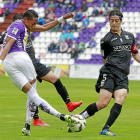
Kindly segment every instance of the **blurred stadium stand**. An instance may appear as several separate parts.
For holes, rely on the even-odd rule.
[[[36,54],[36,56],[42,63],[47,64],[70,64],[68,65],[75,64],[102,64],[102,58],[100,54],[100,40],[110,29],[108,21],[108,18],[103,16],[93,17],[92,16],[93,6],[97,6],[98,10],[101,10],[101,8],[103,12],[105,9],[104,7],[101,7],[101,2],[104,0],[94,0],[93,2],[87,3],[88,7],[87,11],[82,13],[84,15],[86,14],[89,18],[89,25],[81,32],[74,32],[73,34],[78,45],[81,41],[85,41],[85,46],[87,47],[91,36],[95,36],[96,42],[97,42],[96,47],[92,48],[86,48],[85,49],[83,53],[80,53],[77,59],[71,59],[71,54],[65,53],[49,53],[47,49],[48,45],[54,40],[56,44],[60,38],[61,32],[49,32],[51,31],[41,33],[37,32],[34,33],[35,39],[33,42]],[[36,11],[37,11],[40,17],[45,17],[45,12],[49,4],[50,3],[42,3],[38,4],[38,7],[33,8],[34,0],[25,0],[21,3],[17,4],[18,3],[12,4],[9,2],[4,3],[3,1],[0,1],[0,6],[4,8],[8,7],[11,14],[5,19],[2,17],[0,17],[0,32],[1,32],[5,31],[12,21],[13,20],[11,20],[14,14],[21,13],[21,14],[25,11],[32,8]],[[133,0],[133,3],[131,0],[127,0],[127,4],[121,9],[124,15],[122,28],[127,31],[131,32],[134,34],[136,41],[140,36],[140,0]],[[54,12],[57,18],[67,13],[66,7],[61,7],[63,8],[57,7],[59,2],[55,2],[55,4],[56,8]],[[75,2],[76,6],[76,11],[80,11],[79,10],[82,4],[81,0],[72,0]],[[110,0],[110,10],[113,9],[114,4],[114,0]],[[77,26],[80,27],[82,26],[82,22],[76,22]],[[71,25],[72,24],[74,20],[73,19],[69,19],[66,21],[69,21]],[[136,65],[137,63],[133,63],[133,60],[131,60],[131,64]]]

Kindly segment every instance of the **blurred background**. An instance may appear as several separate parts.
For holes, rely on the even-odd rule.
[[[110,10],[116,8],[120,10],[123,14],[123,22],[122,26],[123,30],[129,31],[134,34],[135,39],[137,48],[140,49],[140,0],[7,0],[0,0],[0,34],[2,34],[12,22],[12,18],[14,14],[23,14],[26,10],[30,9],[34,9],[39,15],[38,24],[43,25],[52,21],[69,12],[73,12],[76,17],[64,21],[58,25],[54,28],[46,32],[35,32],[31,33],[31,36],[36,53],[36,57],[41,63],[45,64],[50,65],[55,73],[59,77],[86,78],[97,78],[99,69],[103,65],[102,61],[102,57],[100,53],[100,40],[106,33],[110,31],[108,15]],[[135,75],[140,74],[139,64],[131,58],[131,62],[130,75],[130,79],[134,79],[136,80],[140,78]]]

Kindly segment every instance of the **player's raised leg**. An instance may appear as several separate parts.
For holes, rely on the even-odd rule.
[[[33,118],[33,125],[38,126],[51,126],[45,123],[39,118],[38,112],[38,108],[28,97],[27,102],[27,109],[26,118],[25,126],[24,127],[28,126],[26,124],[31,125],[31,122]],[[36,90],[36,81],[33,85],[32,83],[32,87]]]
[[[62,83],[61,80],[56,77],[52,71],[50,71],[50,72],[45,75],[46,76],[41,77],[41,79],[49,82],[53,84],[55,87],[57,91],[67,106],[67,107],[70,112],[77,108],[78,107],[83,103],[83,101],[77,102],[71,102],[70,97],[69,99],[69,95],[66,88],[65,87]]]
[[[116,90],[114,93],[115,102],[111,110],[110,109],[110,114],[103,128],[102,127],[102,131],[100,133],[101,135],[105,135],[116,136],[116,134],[112,133],[109,129],[114,123],[120,114],[122,109],[122,106],[124,102],[127,95],[127,89],[118,89],[120,90]]]
[[[70,115],[64,115],[59,112],[52,107],[49,103],[40,97],[39,96],[34,88],[28,83],[23,87],[22,91],[26,93],[31,100],[42,110],[45,112],[55,116],[59,118],[60,120],[65,121],[70,124],[73,125],[74,125],[75,121],[75,119],[74,121]]]
[[[37,106],[43,111],[54,116],[58,117],[60,120],[65,121],[70,124],[74,124],[74,121],[72,117],[68,115],[64,115],[59,112],[52,107],[49,103],[40,97],[34,88],[33,88],[36,81],[36,73],[33,65],[27,53],[22,52],[20,53],[14,53],[10,54],[11,57],[7,57],[4,62],[4,67],[8,74],[12,82],[21,90],[25,93],[26,93],[30,100],[34,102],[36,106]],[[24,130],[24,134],[26,135],[30,135],[30,129],[29,127],[27,131]],[[13,65],[10,64],[14,61]],[[11,59],[12,56],[13,59]],[[18,70],[17,68],[18,65]],[[19,70],[20,68],[20,72]]]

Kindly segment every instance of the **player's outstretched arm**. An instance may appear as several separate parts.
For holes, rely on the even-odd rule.
[[[6,45],[3,50],[0,56],[0,67],[2,63],[9,51],[12,45],[13,45],[15,41],[16,40],[10,37],[8,37],[7,40]]]
[[[138,53],[132,53],[133,58],[138,62],[140,63],[140,54]]]
[[[51,22],[44,25],[37,25],[30,31],[35,32],[35,31],[42,32],[47,31],[53,28],[58,24],[62,22],[62,21],[66,19],[73,18],[74,17],[73,13],[67,13],[67,14],[61,17],[56,20]]]

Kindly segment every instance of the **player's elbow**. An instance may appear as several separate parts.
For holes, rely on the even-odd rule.
[[[138,53],[136,54],[132,53],[132,55],[134,59],[135,60],[140,63],[140,54]]]

